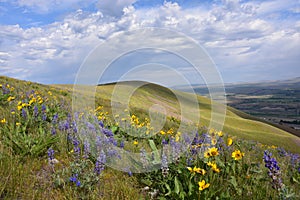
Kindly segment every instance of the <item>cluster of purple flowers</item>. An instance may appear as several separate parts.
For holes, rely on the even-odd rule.
[[[168,169],[168,164],[167,149],[165,144],[163,147],[162,153],[161,164],[161,168],[163,177],[166,177],[168,175],[169,167]]]
[[[269,176],[272,180],[272,184],[273,188],[278,190],[283,189],[284,185],[282,182],[280,170],[280,167],[279,167],[277,162],[276,159],[271,157],[272,155],[272,153],[266,150],[264,153],[263,159],[265,163],[265,167],[268,168],[268,174]]]
[[[148,161],[146,151],[144,148],[141,148],[140,153],[141,160],[143,168],[146,169],[148,164]]]
[[[100,173],[104,170],[106,161],[106,156],[104,151],[102,150],[100,153],[99,157],[97,159],[97,161],[96,161],[94,170],[97,175],[102,174]]]
[[[82,186],[81,185],[81,183],[79,179],[78,178],[78,174],[75,174],[69,178],[70,181],[77,184],[75,185],[78,187]]]
[[[7,83],[5,86],[3,83],[2,87],[2,91],[3,95],[8,94],[10,93],[10,89],[7,87]]]

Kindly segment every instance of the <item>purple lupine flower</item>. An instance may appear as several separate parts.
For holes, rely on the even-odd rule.
[[[113,137],[114,136],[111,130],[104,128],[102,128],[102,133],[106,135],[108,137]]]
[[[129,177],[130,175],[130,178],[133,174],[130,169],[128,172]]]
[[[86,140],[85,139],[84,146],[84,158],[88,158],[89,157],[90,149],[90,143]]]
[[[77,125],[75,121],[74,120],[72,124],[73,132],[76,133],[78,132]]]
[[[104,125],[102,121],[99,121],[99,126],[100,124],[101,128],[104,128]]]
[[[42,120],[45,121],[47,120],[47,115],[48,114],[44,113],[42,115]]]
[[[106,161],[106,156],[104,151],[102,150],[100,153],[99,157],[97,159],[97,161],[96,161],[94,170],[97,175],[102,174],[100,173],[104,170]]]
[[[53,126],[51,129],[51,133],[52,135],[56,135],[56,130]]]
[[[284,157],[288,154],[285,150],[284,148],[280,147],[278,147],[277,150],[279,155],[283,157]]]
[[[265,150],[264,153],[263,159],[265,163],[265,167],[268,168],[268,174],[272,180],[272,184],[273,188],[277,189],[281,189],[285,186],[284,185],[282,182],[280,170],[280,167],[279,167],[277,162],[276,159],[271,157],[272,155],[272,153]]]
[[[79,156],[80,152],[80,149],[79,145],[80,143],[78,139],[77,138],[73,138],[74,152],[76,156]]]
[[[165,178],[168,174],[169,169],[168,167],[168,163],[167,152],[166,152],[167,150],[165,146],[163,146],[162,157],[161,162],[161,166],[163,178],[164,176]]]
[[[162,145],[164,145],[168,144],[168,141],[164,139],[162,139]]]
[[[90,122],[86,122],[87,128],[91,131],[96,131],[96,130],[95,126],[91,123]]]
[[[173,139],[171,139],[170,142],[172,150],[172,161],[174,162],[178,162],[180,157],[181,150],[181,146],[180,143],[177,142]]]
[[[41,110],[42,112],[46,112],[46,107],[43,103]]]
[[[54,158],[54,153],[55,153],[53,149],[51,148],[49,148],[47,152],[48,154],[48,158],[51,162]]]
[[[38,107],[35,105],[33,109],[33,116],[36,117],[38,116]]]
[[[6,85],[2,85],[2,91],[4,95],[7,94],[11,93],[10,92],[10,90],[7,86],[7,83]]]
[[[122,142],[121,140],[120,144],[120,148],[124,148],[125,145],[123,140]]]
[[[143,148],[141,148],[140,152],[140,156],[141,158],[140,159],[143,167],[145,170],[148,164],[148,161],[146,153],[146,150]]]
[[[58,114],[56,114],[58,113],[54,114],[52,121],[52,124],[56,124],[58,121]]]
[[[96,136],[96,147],[99,152],[102,147],[102,138],[100,136]]]
[[[78,174],[75,174],[73,175],[68,179],[72,182],[77,184],[75,185],[78,187],[82,186],[81,185],[81,183],[78,178]]]
[[[81,186],[81,182],[78,180],[77,179],[76,186],[79,187]]]
[[[21,114],[24,119],[28,118],[27,117],[27,113],[25,109],[23,107],[22,110]]]
[[[292,154],[291,152],[290,157],[291,158],[290,161],[293,168],[294,168],[298,162],[299,158],[299,155],[297,154]]]

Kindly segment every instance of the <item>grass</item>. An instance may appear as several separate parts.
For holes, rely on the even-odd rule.
[[[212,102],[206,98],[198,96],[198,105],[200,109],[200,122],[196,118],[199,113],[195,113],[194,103],[188,94],[170,90],[154,84],[147,84],[137,90],[133,90],[138,82],[127,82],[122,84],[121,97],[125,96],[130,91],[134,91],[129,101],[129,117],[124,120],[112,115],[111,102],[114,84],[97,86],[95,109],[82,107],[83,111],[76,116],[71,116],[72,85],[43,85],[4,77],[0,77],[0,145],[0,199],[150,199],[152,195],[156,199],[254,199],[270,199],[288,197],[296,199],[300,196],[298,189],[300,180],[300,160],[295,153],[299,153],[299,138],[277,128],[258,121],[242,118],[241,114],[230,108],[227,110],[223,132],[205,128],[210,123]],[[160,104],[166,109],[167,120],[163,127],[163,132],[145,139],[138,137],[152,131],[147,118],[151,117],[148,111],[154,104]],[[269,177],[263,161],[264,150],[273,153],[272,157],[277,160],[280,167],[280,174],[275,174],[286,186],[273,190],[274,181]],[[131,174],[136,169],[144,169],[144,163],[154,163],[165,155],[168,160],[161,160],[164,164],[152,172]],[[137,153],[138,157],[134,158],[127,155],[120,160],[116,159],[110,148],[111,144],[130,153]],[[126,166],[125,158],[134,160],[135,164],[121,171],[108,167],[109,163],[118,166]],[[199,135],[192,134],[192,146],[183,145],[187,139],[187,132],[196,126]],[[84,103],[91,99],[93,94],[85,87],[81,92],[82,102]],[[184,105],[185,119],[180,120],[181,111],[177,96],[182,99]],[[196,166],[207,172],[201,175],[197,172],[193,173],[186,168]],[[231,154],[239,149],[245,155],[235,161]],[[111,140],[98,146],[97,141],[99,134]],[[203,180],[211,185],[199,191],[199,183]],[[214,147],[217,147],[217,155],[203,156]],[[183,133],[178,133],[179,123],[188,125]],[[79,138],[78,131],[89,133],[89,137]],[[215,163],[220,171],[216,173],[208,162]],[[144,155],[142,150],[149,152],[154,151],[153,155]],[[233,144],[226,143],[228,138],[233,139]]]
[[[248,140],[254,140],[266,144],[280,146],[284,147],[291,152],[300,153],[300,141],[299,137],[293,135],[283,130],[258,120],[257,118],[251,117],[244,113],[228,107],[225,118],[224,131],[234,136]],[[154,104],[160,103],[167,109],[167,113],[175,116],[180,116],[180,107],[175,95],[177,95],[186,100],[185,103],[185,108],[189,109],[189,112],[192,116],[194,112],[194,102],[189,102],[187,98],[189,95],[183,92],[176,91],[172,91],[166,88],[154,84],[150,84],[142,87],[135,91],[134,95],[130,98],[130,103],[134,112],[141,116],[148,112],[149,108]],[[203,126],[208,126],[211,119],[211,100],[204,97],[198,96],[200,115],[200,124]],[[110,103],[111,95],[114,89],[114,84],[110,84],[97,87],[96,100],[110,111]],[[127,82],[125,86],[131,90],[135,87],[136,83],[131,82]],[[71,89],[73,85],[59,85],[58,88]],[[195,117],[191,116],[191,120],[195,120]],[[126,93],[126,89],[122,92]]]

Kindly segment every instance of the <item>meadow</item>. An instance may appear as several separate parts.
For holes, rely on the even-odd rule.
[[[198,97],[201,116],[200,123],[188,123],[185,132],[178,132],[179,123],[183,123],[176,117],[180,114],[174,93],[185,96],[183,92],[173,91],[151,84],[147,85],[135,92],[130,102],[130,109],[124,111],[127,117],[113,116],[110,103],[113,85],[97,86],[96,106],[77,113],[72,113],[71,103],[72,85],[44,85],[0,76],[0,199],[194,199],[300,199],[300,157],[299,138],[279,129],[260,122],[242,118],[237,111],[231,108],[227,111],[223,130],[208,128],[212,101],[203,97]],[[159,102],[167,107],[166,123],[158,133],[154,133],[147,110],[151,104]],[[126,161],[131,159],[135,164],[126,166]],[[108,165],[125,167],[120,171]],[[115,149],[120,149],[126,153],[121,154]],[[154,166],[155,170],[148,169],[149,166]],[[137,157],[129,157],[132,153]],[[84,133],[84,138],[78,133]]]

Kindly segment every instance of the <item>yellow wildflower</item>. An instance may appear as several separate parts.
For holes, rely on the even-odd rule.
[[[218,168],[216,163],[212,162],[208,162],[207,165],[211,167],[213,171],[219,173],[220,171],[220,169]]]
[[[209,149],[211,156],[215,156],[219,155],[218,149],[215,147]]]
[[[16,126],[20,126],[21,124],[22,123],[16,122]]]
[[[168,130],[167,133],[167,134],[172,135],[173,133],[173,129],[172,128]]]
[[[211,154],[209,150],[208,150],[204,152],[204,157],[207,158],[211,157]]]
[[[199,168],[195,166],[193,167],[195,168],[187,167],[187,168],[190,172],[194,174],[197,173],[204,175],[205,175],[206,171],[203,169]]]
[[[138,145],[138,141],[136,139],[133,143],[134,145]]]
[[[167,133],[165,131],[161,130],[160,133],[161,135],[165,135]]]
[[[9,96],[7,100],[9,102],[15,99],[15,97]]]
[[[228,138],[227,141],[227,146],[231,146],[233,142],[232,138]]]
[[[232,152],[232,158],[234,158],[234,160],[238,160],[242,159],[243,155],[244,157],[244,152],[243,154],[240,150],[234,150],[236,151]]]
[[[218,131],[217,133],[219,137],[222,137],[223,136],[223,132],[222,131]]]
[[[0,121],[2,124],[6,123],[6,119],[4,118]]]
[[[18,105],[17,108],[19,110],[21,110],[23,108],[22,105]]]
[[[48,93],[51,97],[52,96],[52,92],[50,91],[48,91]]]
[[[211,185],[209,183],[205,183],[205,180],[201,180],[203,181],[198,182],[199,186],[199,190],[201,191],[209,187]]]
[[[216,145],[217,141],[214,137],[211,141],[212,146],[213,145]]]
[[[11,111],[11,114],[14,115],[15,113],[15,111]]]

